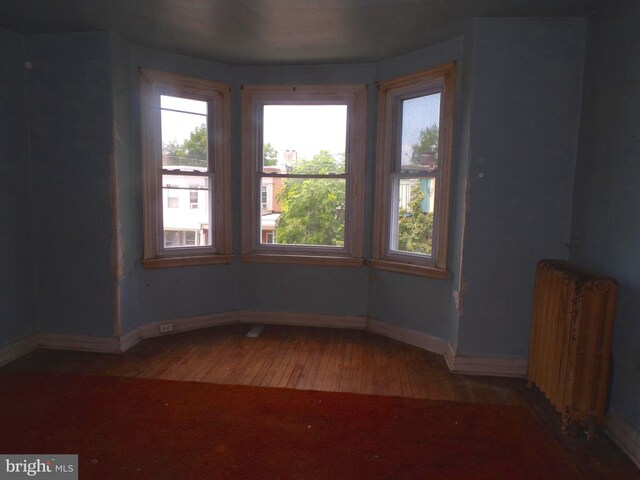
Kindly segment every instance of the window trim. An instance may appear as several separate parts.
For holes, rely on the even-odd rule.
[[[231,191],[230,150],[231,134],[230,129],[231,109],[230,86],[221,83],[154,70],[141,68],[139,72],[140,83],[141,131],[144,250],[142,265],[146,268],[156,268],[223,263],[230,263],[232,250],[231,235]],[[212,218],[209,229],[212,246],[179,248],[168,250],[160,245],[163,209],[162,186],[162,146],[160,111],[160,95],[182,96],[208,102],[209,109],[207,118],[209,162],[208,172],[202,175],[213,179],[210,183],[210,210]]]
[[[373,258],[371,264],[375,268],[436,278],[447,278],[447,253],[450,207],[452,140],[454,121],[454,110],[456,75],[455,63],[451,62],[432,69],[403,77],[381,82],[379,86],[376,174],[376,189]],[[393,106],[403,99],[425,93],[441,93],[439,153],[439,178],[434,200],[434,227],[432,256],[394,251],[390,250],[390,231],[392,203],[391,178],[399,174],[394,170],[395,163],[394,148],[397,139],[398,129],[394,121]]]
[[[260,263],[286,263],[324,265],[360,266],[364,264],[363,247],[365,146],[366,138],[366,85],[338,85],[251,85],[242,87],[242,213],[242,261]],[[260,179],[264,176],[278,177],[277,174],[264,173],[261,169],[262,125],[262,107],[270,104],[293,105],[297,104],[316,105],[343,104],[347,105],[346,185],[345,247],[301,245],[261,244],[260,232]]]

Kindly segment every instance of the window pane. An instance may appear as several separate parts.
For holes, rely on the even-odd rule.
[[[307,162],[304,173],[320,174],[345,172],[344,157],[346,150],[347,120],[347,105],[265,105],[263,112],[263,167],[265,172],[273,172],[272,167],[277,167],[280,172],[289,172],[296,169],[300,163]],[[320,160],[313,162],[316,157],[341,159],[341,161],[323,165]]]
[[[275,243],[294,245],[344,246],[346,180],[342,179],[289,178],[281,179],[263,178],[263,186],[270,186],[268,201],[271,201],[271,209],[262,211],[261,222],[261,243],[269,243],[269,233],[273,233]]]
[[[431,177],[421,178],[396,178],[393,185],[394,196],[397,200],[393,207],[391,236],[390,243],[391,249],[396,251],[428,255],[432,255],[434,202],[435,196],[435,179]]]
[[[205,171],[208,165],[207,102],[165,96],[161,96],[162,150],[163,154],[162,163],[163,167]]]
[[[210,190],[208,177],[202,176],[170,175],[162,175],[163,206],[164,248],[192,246],[211,246],[210,223]]]
[[[161,108],[166,109],[177,110],[190,113],[194,113],[203,115],[207,115],[207,102],[203,101],[171,96],[165,95],[161,95]]]
[[[401,172],[435,172],[438,168],[439,119],[440,115],[440,93],[417,97],[402,101],[402,127],[400,153]]]

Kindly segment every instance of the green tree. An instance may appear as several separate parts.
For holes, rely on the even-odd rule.
[[[344,246],[345,208],[345,192],[346,188],[344,180],[332,178],[325,179],[309,178],[289,178],[283,182],[283,186],[277,198],[281,205],[282,212],[276,224],[276,239],[277,243],[292,244]],[[309,160],[301,160],[293,168],[291,173],[300,175],[338,173],[344,171],[345,165],[344,154],[334,156],[324,150]]]
[[[438,158],[439,127],[434,123],[431,127],[427,127],[420,132],[418,142],[412,146],[412,152],[410,160],[410,164],[417,165],[423,164],[424,155],[429,154],[434,155],[435,162],[437,162]]]
[[[273,166],[277,165],[278,153],[276,149],[269,143],[265,143],[263,148],[264,152],[263,163],[264,166]]]
[[[169,155],[171,164],[178,165],[182,165],[206,167],[207,163],[208,139],[206,124],[202,124],[194,129],[190,134],[189,138],[180,143],[174,140],[163,145],[163,152]]]
[[[422,210],[421,205],[426,197],[419,184],[412,185],[411,198],[408,209],[401,208],[399,212],[397,249],[401,251],[414,253],[431,254],[432,250],[433,216],[433,212],[425,213]]]

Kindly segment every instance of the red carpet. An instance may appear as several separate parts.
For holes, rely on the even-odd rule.
[[[0,385],[0,453],[79,454],[79,479],[390,479],[571,479],[580,477],[526,410],[521,408],[463,404],[391,397],[208,384],[203,383],[69,375],[1,374]]]

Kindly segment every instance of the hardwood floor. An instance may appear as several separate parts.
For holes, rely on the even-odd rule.
[[[305,389],[401,396],[461,402],[524,406],[535,415],[551,436],[588,478],[601,479],[640,479],[640,473],[625,455],[603,434],[590,444],[585,444],[579,431],[569,436],[560,436],[558,415],[539,392],[527,389],[525,379],[468,376],[450,374],[442,356],[368,332],[356,330],[282,326],[265,326],[257,338],[246,337],[251,325],[229,325],[170,335],[144,340],[122,355],[40,349],[3,367],[0,371],[29,371],[120,376]]]
[[[515,379],[488,379],[451,375],[441,356],[366,331],[307,327],[265,326],[258,338],[246,337],[251,325],[229,325],[170,335],[144,340],[122,355],[52,350],[38,350],[6,366],[6,370],[59,372],[137,377],[288,388],[403,396],[428,399],[515,405],[523,405],[524,381]]]

